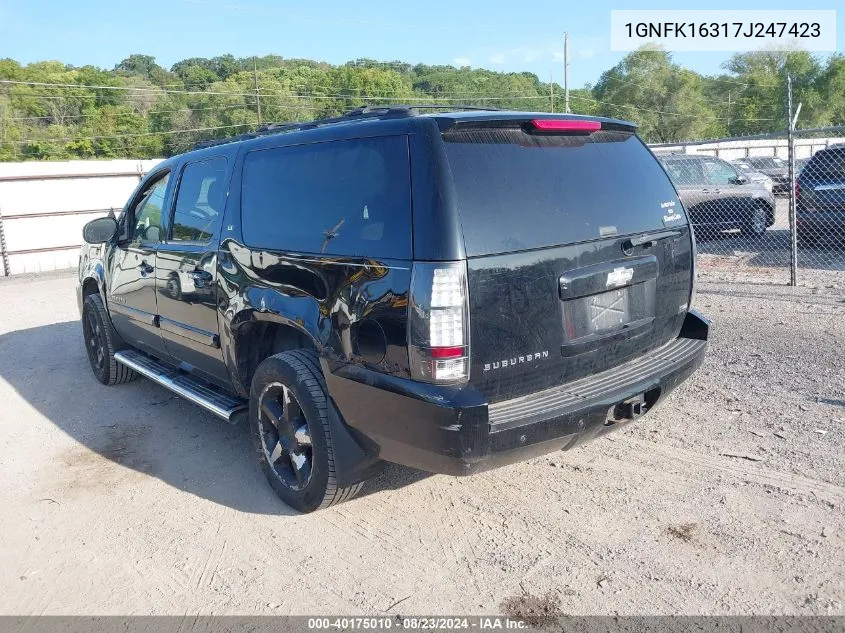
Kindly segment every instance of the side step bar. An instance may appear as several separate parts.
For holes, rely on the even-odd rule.
[[[216,390],[200,379],[187,373],[182,372],[167,364],[134,350],[124,350],[115,353],[115,359],[138,373],[211,412],[221,418],[233,424],[237,423],[239,416],[248,406],[244,401]]]

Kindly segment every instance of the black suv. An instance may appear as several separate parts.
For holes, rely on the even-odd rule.
[[[479,111],[422,114],[412,107],[364,108],[335,119],[272,126],[165,160],[143,179],[118,218],[99,218],[85,226],[78,289],[83,329],[91,367],[102,384],[116,384],[142,374],[233,423],[247,415],[261,465],[277,494],[292,507],[308,512],[351,497],[384,460],[459,476],[574,445],[609,431],[651,409],[702,363],[707,343],[709,323],[691,309],[694,279],[694,243],[685,213],[670,180],[629,123],[616,120],[515,112]]]
[[[798,174],[795,187],[796,197],[796,223],[798,240],[803,244],[810,245],[827,241],[841,241],[845,232],[845,145],[834,145],[815,153]]]

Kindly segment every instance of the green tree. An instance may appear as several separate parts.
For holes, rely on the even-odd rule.
[[[701,76],[674,63],[669,53],[663,50],[644,47],[630,53],[618,64],[603,74],[592,92],[599,114],[632,120],[640,126],[639,131],[648,140],[654,142],[670,142],[700,138],[711,138],[721,135],[725,130],[724,123],[716,114],[712,103],[706,101],[703,95]]]

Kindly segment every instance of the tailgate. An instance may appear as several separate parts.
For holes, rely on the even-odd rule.
[[[507,127],[446,131],[443,136],[454,183],[467,252],[471,353],[470,382],[495,403],[604,371],[656,348],[677,337],[688,307],[693,270],[692,240],[684,211],[666,174],[632,130],[612,125],[598,130],[536,134],[530,121]]]

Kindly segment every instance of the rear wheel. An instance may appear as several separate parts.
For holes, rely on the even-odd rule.
[[[83,305],[82,324],[86,350],[92,371],[97,379],[105,385],[121,384],[135,379],[138,375],[134,371],[118,362],[114,357],[115,352],[126,347],[113,327],[99,294],[91,294],[85,298]]]
[[[169,278],[166,285],[166,289],[171,297],[176,300],[181,300],[182,296],[181,284],[179,280],[178,275],[172,274]]]
[[[347,487],[339,487],[335,473],[334,450],[329,429],[328,407],[332,405],[325,391],[325,384],[316,355],[312,351],[298,350],[274,355],[264,360],[257,369],[252,382],[250,396],[250,425],[254,443],[263,471],[276,494],[288,505],[302,512],[311,512],[352,498],[362,488],[363,482]]]

